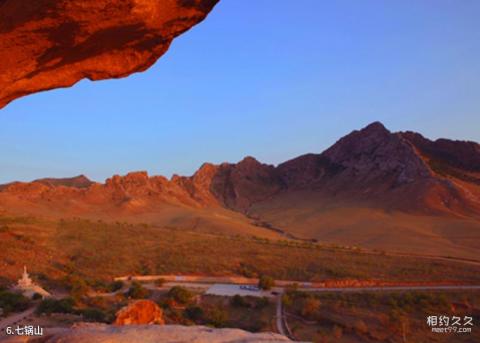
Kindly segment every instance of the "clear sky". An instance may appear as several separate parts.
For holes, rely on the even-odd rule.
[[[45,176],[60,177],[84,174],[99,182],[112,175],[138,170],[169,176],[173,173],[190,175],[204,162],[238,161],[249,154],[264,162],[275,164],[307,152],[321,152],[345,134],[378,119],[393,131],[412,129],[432,138],[442,137],[480,141],[480,0],[339,0],[331,1],[309,0],[221,0],[208,19],[175,41],[168,53],[149,70],[126,79],[97,82],[82,81],[73,88],[41,93],[15,101],[0,112],[0,183],[16,180],[30,180]]]

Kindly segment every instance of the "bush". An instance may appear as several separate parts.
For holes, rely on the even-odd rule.
[[[46,299],[41,302],[36,310],[37,314],[65,313],[75,313],[74,306],[75,306],[75,302],[73,298],[65,298],[60,300],[52,299]]]
[[[259,280],[258,287],[261,289],[265,290],[269,290],[273,287],[275,286],[275,282],[273,278],[269,276],[265,275],[262,275]]]
[[[139,283],[137,282],[133,282],[127,293],[126,292],[127,297],[135,299],[144,299],[149,297],[150,293],[150,292]]]
[[[291,306],[293,303],[293,301],[292,296],[291,296],[288,294],[283,294],[282,297],[282,304],[287,307]]]
[[[174,286],[169,290],[168,295],[168,296],[172,298],[177,302],[181,304],[187,304],[193,298],[193,294],[190,291],[183,287],[179,286]]]
[[[88,308],[83,310],[82,309],[81,313],[84,319],[89,322],[102,322],[102,323],[106,322],[106,315],[102,310],[95,308]]]
[[[313,297],[308,297],[303,300],[303,302],[301,310],[301,315],[305,317],[312,317],[319,309],[321,304],[319,300],[317,298]]]
[[[27,298],[21,294],[7,291],[0,291],[0,308],[2,308],[5,314],[12,312],[22,311],[27,309],[30,303],[28,298]]]
[[[190,306],[186,308],[184,312],[184,317],[193,321],[196,322],[200,321],[204,319],[204,312],[202,308],[198,306]]]
[[[368,333],[368,328],[366,324],[363,320],[357,320],[354,324],[354,328],[357,333],[360,334],[364,334]]]
[[[237,294],[231,300],[231,305],[235,307],[250,307],[249,303],[245,300],[245,298]]]
[[[80,277],[76,275],[69,275],[66,279],[67,286],[70,291],[71,296],[78,301],[88,293],[89,288],[85,280]]]
[[[108,289],[109,292],[116,292],[120,290],[124,287],[124,283],[122,281],[118,280],[119,281],[115,281],[109,284]]]
[[[258,332],[262,331],[263,328],[268,326],[268,323],[263,320],[259,320],[252,323],[243,328],[244,329],[247,331],[252,332]]]
[[[32,297],[33,300],[38,300],[43,299],[43,296],[42,295],[38,293],[34,293]]]
[[[213,307],[208,310],[206,315],[207,323],[210,325],[218,328],[225,327],[228,320],[228,313],[224,310],[220,308],[216,307]]]
[[[269,302],[268,298],[267,297],[263,297],[256,300],[255,308],[258,309],[262,309],[268,306]]]

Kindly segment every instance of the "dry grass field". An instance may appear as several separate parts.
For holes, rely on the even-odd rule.
[[[208,232],[163,228],[140,224],[112,223],[79,219],[50,221],[27,217],[1,217],[0,222],[0,239],[2,246],[0,253],[1,276],[4,282],[10,282],[18,278],[24,264],[28,266],[34,278],[44,282],[62,281],[67,275],[74,275],[93,283],[97,280],[109,280],[113,277],[125,275],[161,274],[235,275],[256,276],[268,273],[277,279],[320,281],[335,279],[380,280],[398,282],[431,282],[454,281],[464,283],[480,283],[480,266],[453,261],[394,256],[363,251],[359,249],[327,245],[291,240],[266,239],[244,235],[213,234]]]
[[[409,292],[355,293],[333,293],[307,294],[299,292],[291,292],[285,300],[288,323],[296,339],[303,341],[356,343],[361,342],[436,342],[440,343],[455,342],[478,342],[480,338],[480,332],[475,329],[475,323],[478,319],[480,314],[480,292],[431,292],[407,291]],[[427,321],[428,316],[460,317],[463,325],[464,316],[473,317],[474,326],[471,333],[450,333],[446,334],[432,333]]]

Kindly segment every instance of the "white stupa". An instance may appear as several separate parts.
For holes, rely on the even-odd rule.
[[[26,266],[24,266],[24,271],[21,279],[19,279],[17,284],[14,288],[15,290],[20,291],[23,295],[27,297],[32,298],[35,293],[41,294],[40,295],[44,298],[52,296],[45,290],[39,286],[34,283],[29,276]]]

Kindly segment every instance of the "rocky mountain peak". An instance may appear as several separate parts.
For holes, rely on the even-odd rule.
[[[357,177],[371,180],[393,175],[397,177],[396,182],[401,183],[413,181],[419,178],[427,177],[431,175],[429,168],[417,153],[414,148],[410,143],[403,139],[401,135],[389,132],[381,123],[376,122],[371,124],[359,131],[355,131],[341,139],[322,154],[325,157],[333,164],[341,166],[348,171],[346,172]]]

